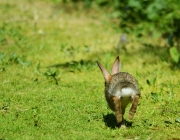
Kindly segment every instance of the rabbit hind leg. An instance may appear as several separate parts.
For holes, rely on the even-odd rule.
[[[136,94],[134,97],[131,107],[129,113],[129,118],[130,120],[133,119],[135,113],[138,105],[138,101],[140,96],[139,94]]]

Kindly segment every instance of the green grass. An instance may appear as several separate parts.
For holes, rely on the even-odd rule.
[[[99,9],[85,11],[81,9],[66,7],[47,1],[39,0],[41,1],[29,0],[24,1],[16,0],[5,0],[0,2],[0,83],[0,139],[4,140],[11,139],[114,139],[138,139],[142,140],[151,139],[163,139],[176,140],[180,139],[180,98],[179,89],[180,81],[179,77],[180,73],[178,69],[174,68],[171,62],[168,49],[163,40],[153,39],[148,37],[140,38],[134,38],[134,36],[128,36],[129,43],[126,47],[126,51],[123,50],[118,54],[115,49],[118,42],[121,30],[109,20],[108,16]],[[138,81],[141,92],[141,99],[131,127],[124,129],[115,128],[115,117],[112,112],[107,106],[104,96],[104,81],[103,77],[95,62],[97,59],[109,69],[117,54],[121,57],[121,70],[131,73]],[[124,115],[127,118],[128,113]]]

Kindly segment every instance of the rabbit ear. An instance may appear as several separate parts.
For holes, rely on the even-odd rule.
[[[106,69],[105,70],[104,66],[102,66],[97,60],[97,63],[99,67],[102,72],[106,82],[108,82],[108,80],[110,76],[110,75]]]
[[[113,64],[112,68],[111,75],[113,75],[117,73],[119,73],[119,65],[120,63],[119,56],[117,56],[116,59]]]

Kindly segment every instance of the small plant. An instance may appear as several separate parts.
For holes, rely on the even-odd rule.
[[[156,82],[156,77],[151,77],[153,78],[147,79],[147,84],[151,86],[154,86]]]
[[[25,58],[19,56],[15,53],[11,54],[9,58],[9,62],[15,64],[19,64],[23,66],[29,66],[30,65],[30,61],[26,61]]]
[[[29,60],[28,62],[24,57],[19,56],[15,53],[12,54],[8,56],[7,57],[6,53],[1,53],[0,56],[0,64],[4,64],[2,65],[9,64],[19,64],[23,66],[29,66],[31,64]]]
[[[177,47],[171,47],[169,51],[170,53],[170,55],[174,63],[180,68],[180,54],[176,48]]]
[[[48,69],[44,74],[47,78],[51,77],[53,80],[54,78],[54,80],[56,84],[57,86],[58,84],[59,79],[60,79],[58,75],[60,73],[55,69]]]
[[[176,66],[178,66],[180,69],[180,38],[179,40],[180,36],[180,19],[174,19],[173,21],[173,25],[174,29],[172,33],[169,35],[168,40],[168,44],[172,47],[169,49],[170,55],[171,57]]]
[[[1,53],[0,56],[0,64],[4,64],[5,62],[6,53]]]
[[[161,96],[157,93],[153,92],[151,92],[151,97],[155,102],[159,101],[160,97]]]

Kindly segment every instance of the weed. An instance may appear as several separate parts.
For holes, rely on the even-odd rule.
[[[58,82],[60,79],[58,75],[60,73],[55,69],[48,69],[45,73],[44,71],[44,75],[48,78],[50,77],[51,78],[55,81],[56,85],[58,85]]]

